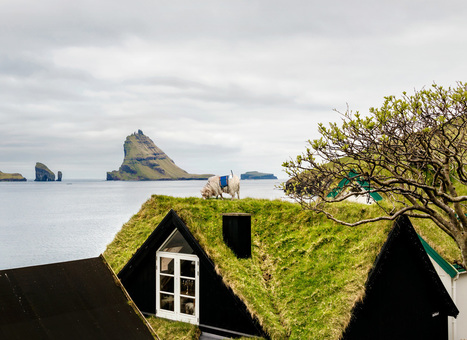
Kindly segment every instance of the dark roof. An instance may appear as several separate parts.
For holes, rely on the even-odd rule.
[[[102,257],[0,271],[0,339],[7,339],[154,339],[152,333],[136,308],[130,302],[123,288]]]

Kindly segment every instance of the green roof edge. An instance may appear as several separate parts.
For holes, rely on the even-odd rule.
[[[356,178],[357,181],[361,187],[368,191],[370,196],[372,197],[374,201],[379,201],[383,200],[383,198],[379,193],[374,191],[370,193],[371,189],[370,186],[368,182],[360,179],[361,178]],[[334,198],[338,195],[345,185],[346,185],[350,182],[348,178],[343,178],[338,184],[337,188],[335,188],[326,196]],[[354,171],[350,171],[347,176],[351,179],[355,178],[356,177],[360,175]]]
[[[452,278],[456,277],[459,272],[450,264],[445,260],[419,235],[417,234],[424,248],[427,253],[444,271]]]

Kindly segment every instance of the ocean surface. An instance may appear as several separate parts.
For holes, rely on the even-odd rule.
[[[125,222],[138,212],[142,204],[154,194],[167,195],[178,197],[200,197],[200,190],[207,181],[167,181],[131,182],[92,180],[65,180],[61,182],[0,182],[0,269],[7,269],[94,257],[102,253]],[[283,180],[247,180],[240,183],[240,197],[276,199],[284,199],[284,192],[276,188]],[[226,193],[225,197],[231,197]]]

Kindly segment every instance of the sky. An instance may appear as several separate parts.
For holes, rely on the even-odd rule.
[[[122,163],[124,138],[140,129],[179,166],[190,173],[237,174],[255,170],[286,178],[282,163],[306,151],[307,140],[318,138],[318,123],[340,122],[340,114],[348,108],[366,115],[369,108],[381,106],[385,96],[413,92],[433,85],[454,86],[467,78],[467,5],[464,0],[455,1],[383,0],[377,1],[317,0],[237,0],[233,1],[213,0],[89,0],[73,1],[51,0],[0,0],[0,171],[9,173],[18,172],[33,181],[35,162],[42,162],[55,172],[62,171],[64,179],[105,179],[107,171],[117,170]]]

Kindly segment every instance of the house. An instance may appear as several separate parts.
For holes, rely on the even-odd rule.
[[[119,278],[133,300],[141,311],[147,315],[154,315],[173,320],[197,324],[203,332],[231,337],[246,336],[267,336],[255,318],[250,315],[244,303],[228,286],[223,283],[222,278],[215,270],[215,265],[174,210],[170,210],[158,226],[118,274]]]
[[[365,180],[361,178],[359,174],[353,171],[350,171],[347,177],[342,179],[338,184],[326,197],[335,198],[344,193],[355,192],[355,195],[348,198],[349,201],[360,203],[371,204],[375,202],[378,202],[383,200],[382,196],[377,192],[371,191],[371,187],[369,183]]]
[[[456,318],[450,317],[448,322],[449,340],[467,339],[467,274],[466,270],[459,265],[453,265],[448,262],[426,242],[423,238],[419,236],[420,240],[436,271],[447,291],[459,310],[459,314]]]
[[[457,317],[458,311],[408,218],[400,218],[397,223],[385,222],[352,228],[339,225],[289,202],[264,200],[208,201],[195,198],[172,198],[164,196],[153,196],[121,230],[104,254],[137,306],[144,314],[196,324],[204,332],[223,336],[238,337],[257,336],[274,339],[447,339],[449,335],[448,317]],[[379,213],[377,205],[362,206],[344,202],[341,208],[343,215],[353,207],[352,213],[374,216]],[[416,225],[428,241],[432,238],[431,229]]]
[[[368,276],[364,297],[354,305],[351,319],[341,339],[347,340],[356,339],[360,340],[371,339],[448,339],[448,316],[454,317],[458,316],[458,310],[435,270],[407,216],[402,216],[396,222],[380,252],[371,271]]]
[[[115,275],[102,257],[81,260],[6,270],[0,270],[0,339],[138,339],[145,340],[154,339],[153,333],[138,310],[131,302]]]

